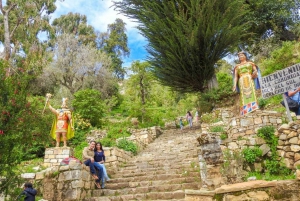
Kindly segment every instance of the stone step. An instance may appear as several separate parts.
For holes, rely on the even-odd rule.
[[[184,132],[177,129],[166,131],[149,145],[129,162],[122,164],[116,172],[111,176],[111,180],[106,183],[105,189],[96,189],[92,191],[92,198],[85,200],[88,201],[126,201],[141,200],[164,201],[169,201],[174,200],[179,201],[183,201],[185,196],[184,189],[190,189],[197,190],[201,188],[201,183],[197,150],[197,146],[198,142],[196,140],[198,133],[195,129],[185,129]]]
[[[128,173],[139,172],[143,172],[150,171],[148,172],[162,170],[183,169],[199,169],[199,165],[195,162],[194,161],[192,162],[180,164],[174,164],[171,162],[167,161],[163,164],[153,164],[149,163],[137,164],[136,167],[132,168],[125,168],[119,169],[118,173]]]
[[[197,190],[195,189],[200,189],[201,186],[197,183],[185,183],[181,184],[175,184],[161,185],[153,186],[137,187],[133,188],[113,189],[100,189],[94,190],[92,195],[93,197],[104,196],[127,195],[126,194],[144,194],[152,192],[172,192],[180,190],[190,189]]]
[[[185,194],[184,190],[176,190],[178,191],[164,192],[150,192],[144,193],[128,194],[118,195],[118,193],[114,194],[116,192],[112,192],[112,194],[107,196],[99,195],[93,197],[87,200],[88,201],[121,201],[140,200],[184,200]],[[103,191],[106,189],[102,190]]]
[[[166,180],[162,180],[144,181],[134,181],[136,180],[131,181],[127,181],[121,182],[120,180],[116,182],[112,180],[107,183],[106,184],[106,189],[110,189],[115,190],[125,188],[142,187],[164,185],[175,184],[192,183],[196,182],[197,183],[201,183],[201,179],[200,178],[192,177],[183,177],[181,178],[177,178]]]
[[[199,170],[191,168],[176,169],[166,168],[164,169],[160,169],[148,170],[142,171],[144,170],[137,170],[125,171],[119,172],[112,176],[112,178],[116,178],[133,177],[139,176],[154,175],[173,174],[181,174],[183,175],[189,173],[196,173],[196,175],[199,175]]]
[[[110,180],[109,183],[115,183],[122,182],[120,183],[127,182],[131,182],[146,181],[150,181],[165,180],[169,180],[179,178],[186,178],[191,177],[196,179],[200,178],[200,173],[198,172],[185,172],[181,174],[169,174],[151,175],[142,176],[132,177],[134,176],[128,177],[116,177]]]

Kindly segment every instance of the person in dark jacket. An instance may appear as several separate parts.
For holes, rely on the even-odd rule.
[[[20,200],[21,197],[24,197],[24,201],[35,201],[35,197],[37,193],[37,190],[33,188],[32,184],[30,182],[26,182],[28,183],[25,183],[23,192],[19,195],[17,200]]]

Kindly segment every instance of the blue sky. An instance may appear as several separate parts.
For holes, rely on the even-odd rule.
[[[137,23],[118,13],[111,7],[113,4],[111,0],[67,0],[61,1],[57,0],[56,4],[57,8],[55,12],[52,15],[51,20],[57,18],[70,12],[83,14],[87,16],[88,24],[94,27],[97,31],[104,32],[107,30],[107,25],[113,23],[116,18],[121,18],[126,24],[127,33],[128,39],[128,45],[130,49],[130,56],[123,59],[123,67],[129,67],[133,60],[139,60],[141,61],[146,59],[147,53],[144,46],[148,44],[145,39],[136,29]]]

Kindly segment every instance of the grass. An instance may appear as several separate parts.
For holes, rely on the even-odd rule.
[[[19,164],[17,168],[17,170],[21,172],[22,173],[35,173],[40,171],[46,168],[42,166],[43,164],[43,158],[35,158],[35,159],[28,161],[24,161]],[[32,168],[39,166],[40,168],[39,170],[35,170]]]
[[[268,173],[262,174],[264,173],[256,172],[248,172],[248,174],[246,178],[250,177],[255,176],[257,180],[264,180],[268,181],[277,180],[286,180],[295,179],[295,176],[293,172],[291,174],[287,175],[272,175]]]

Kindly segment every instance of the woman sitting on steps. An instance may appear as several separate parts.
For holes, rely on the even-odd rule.
[[[98,143],[97,141],[95,149],[95,153],[94,157],[95,161],[96,162],[101,166],[103,170],[103,174],[101,175],[102,179],[102,188],[104,188],[105,180],[108,181],[110,180],[107,174],[106,169],[104,164],[105,162],[105,156],[104,151],[102,147],[102,145],[99,141]]]

